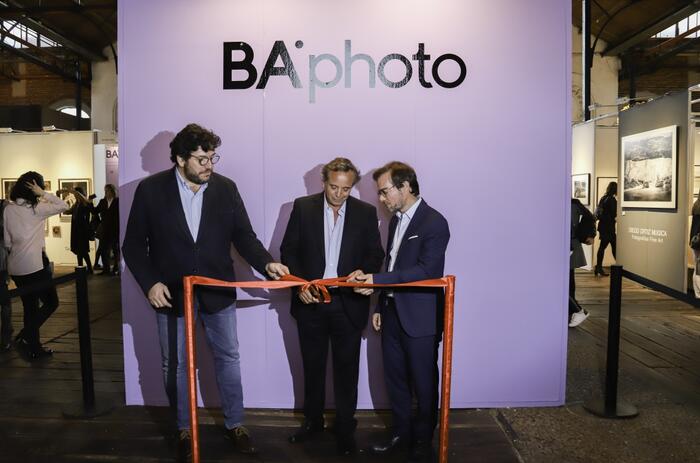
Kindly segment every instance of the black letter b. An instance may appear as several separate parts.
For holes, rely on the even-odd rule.
[[[252,63],[254,55],[253,49],[246,42],[223,42],[223,89],[246,89],[251,87],[257,80],[257,71]],[[243,70],[248,72],[248,79],[241,81],[232,80],[232,70]],[[240,50],[245,54],[243,61],[234,61],[231,59],[233,50]]]

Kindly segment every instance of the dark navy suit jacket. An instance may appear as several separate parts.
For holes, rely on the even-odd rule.
[[[393,271],[374,274],[373,281],[377,284],[408,283],[407,282],[443,277],[444,272],[445,254],[450,235],[447,220],[437,211],[422,200],[408,226],[401,242]],[[440,288],[397,288],[393,290],[398,316],[403,328],[410,337],[417,337],[440,334],[442,330],[444,291]],[[387,249],[387,266],[392,243],[398,220],[395,214],[390,221]],[[386,291],[380,295],[378,310],[379,314],[386,303]]]

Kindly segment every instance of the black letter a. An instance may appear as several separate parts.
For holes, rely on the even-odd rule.
[[[291,60],[287,49],[283,41],[275,41],[262,73],[260,80],[256,88],[259,89],[264,89],[270,76],[287,75],[295,88],[301,88],[301,84],[298,77],[297,73]],[[278,57],[282,57],[283,67],[275,67],[274,65]]]
[[[246,89],[251,87],[255,82],[257,78],[257,72],[252,63],[254,55],[253,49],[246,42],[223,42],[223,89]],[[248,72],[248,79],[241,81],[236,81],[232,79],[232,70],[243,70]],[[245,56],[242,61],[233,61],[231,58],[233,50],[239,50],[243,52]]]

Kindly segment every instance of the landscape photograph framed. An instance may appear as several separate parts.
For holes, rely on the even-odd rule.
[[[621,162],[622,170],[620,190],[621,208],[676,209],[677,187],[677,138],[678,126],[673,125],[622,137],[621,142]]]

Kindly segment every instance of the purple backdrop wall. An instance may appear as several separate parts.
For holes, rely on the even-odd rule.
[[[123,231],[135,187],[143,177],[169,167],[168,142],[187,122],[198,122],[216,131],[223,139],[217,171],[233,178],[238,184],[259,237],[276,257],[293,198],[320,190],[319,166],[338,154],[352,158],[365,174],[354,194],[377,205],[371,170],[393,159],[408,161],[417,169],[424,198],[448,218],[452,234],[445,271],[457,276],[452,407],[469,407],[563,404],[565,383],[570,151],[570,4],[556,0],[436,1],[226,1],[120,0],[119,7],[120,194]],[[240,295],[239,327],[245,402],[247,407],[299,407],[301,403],[301,367],[296,329],[288,311],[288,293],[247,292]],[[352,40],[352,53],[369,54],[377,64],[388,53],[400,53],[410,60],[421,41],[432,60],[426,63],[426,81],[435,82],[429,68],[438,56],[452,52],[467,62],[467,79],[455,89],[421,87],[415,60],[412,79],[402,88],[387,88],[377,77],[375,88],[369,88],[366,62],[352,64],[352,87],[346,89],[342,78],[334,88],[317,88],[315,103],[309,103],[309,55],[334,54],[344,67],[344,40]],[[122,278],[126,399],[128,404],[165,404],[153,312],[127,269]],[[254,63],[260,75],[275,40],[284,40],[303,87],[294,89],[286,76],[271,76],[266,89],[222,90],[223,42],[247,42],[255,51]],[[368,330],[363,345],[359,402],[361,408],[386,407],[378,336]],[[208,404],[218,403],[210,361],[200,342],[201,399]],[[454,61],[447,60],[439,67],[443,81],[453,81],[460,71]],[[386,65],[386,77],[397,82],[405,73],[403,64],[395,60]],[[336,72],[328,59],[317,66],[319,80],[332,81]],[[241,261],[237,269],[240,280],[259,278]],[[383,241],[388,217],[380,207]],[[244,79],[246,74],[238,71],[233,78]]]

